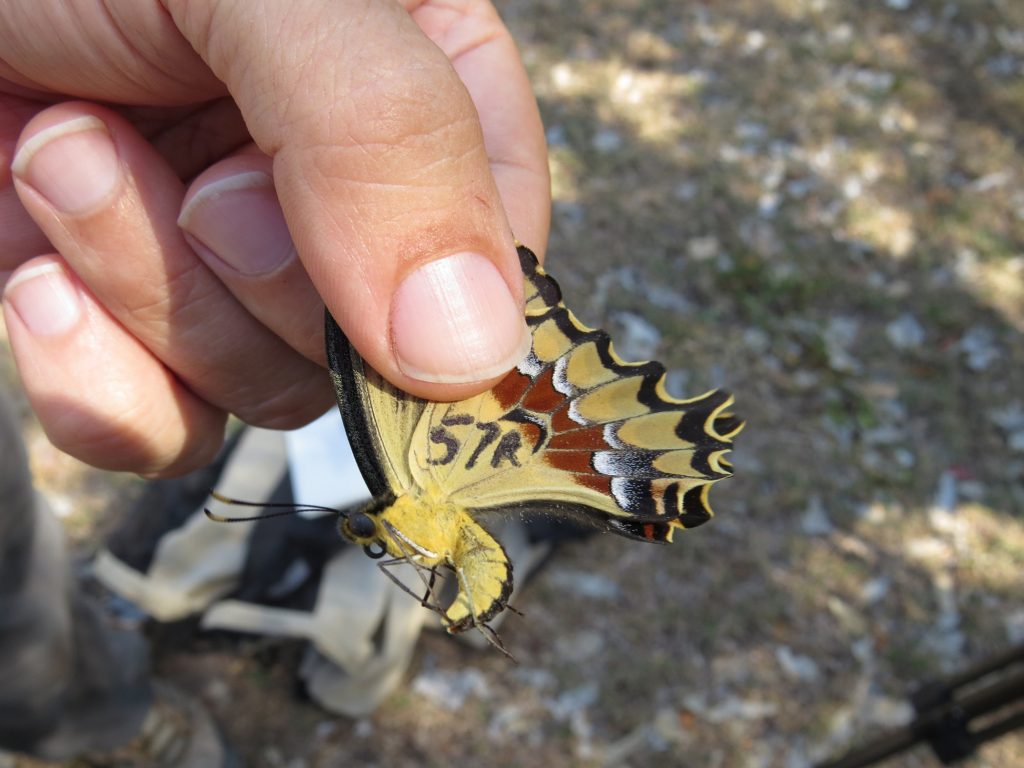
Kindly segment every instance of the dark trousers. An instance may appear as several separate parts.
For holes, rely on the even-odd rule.
[[[43,759],[66,759],[82,752],[109,749],[129,741],[139,729],[151,702],[147,649],[139,634],[109,627],[100,611],[81,594],[71,573],[62,530],[43,499],[34,491],[20,429],[7,393],[0,386],[0,749],[27,753]]]

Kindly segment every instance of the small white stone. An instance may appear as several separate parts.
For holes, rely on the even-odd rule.
[[[865,621],[857,610],[836,595],[827,597],[826,603],[828,610],[837,621],[844,631],[851,635],[863,635],[867,629]]]
[[[808,370],[798,370],[792,374],[792,382],[798,389],[805,390],[809,390],[818,386],[820,382],[820,375],[816,372]]]
[[[782,671],[787,677],[804,682],[813,682],[819,678],[820,672],[817,663],[810,657],[793,652],[788,646],[783,645],[776,648],[776,658]]]
[[[968,330],[959,342],[959,347],[966,358],[966,364],[972,371],[979,372],[987,369],[999,358],[1000,354],[995,342],[994,335],[989,328],[981,326],[974,326]]]
[[[581,631],[560,637],[554,643],[556,650],[561,657],[566,658],[570,657],[576,662],[582,662],[597,656],[605,647],[604,637],[596,631]]]
[[[565,568],[557,568],[550,571],[547,578],[550,583],[577,596],[590,599],[609,600],[616,600],[619,595],[619,587],[617,583],[605,576],[597,573]]]
[[[560,125],[555,124],[547,127],[545,133],[548,146],[552,149],[566,146],[568,142],[564,127]]]
[[[905,436],[905,431],[895,426],[888,424],[883,425],[872,429],[865,430],[863,434],[863,439],[865,444],[873,446],[892,446],[900,442]]]
[[[1004,407],[990,411],[989,416],[990,420],[1002,429],[1008,432],[1012,432],[1020,430],[1024,430],[1024,408],[1019,401],[1013,401]]]
[[[842,182],[842,192],[844,197],[848,199],[853,199],[859,197],[863,192],[863,185],[862,180],[855,176],[849,176]]]
[[[925,562],[930,561],[945,562],[950,559],[952,552],[949,543],[937,537],[931,536],[913,538],[906,542],[906,552],[912,559]]]
[[[532,728],[523,707],[512,704],[500,706],[492,716],[488,725],[487,734],[492,741],[503,742],[512,736],[520,738]]]
[[[865,713],[870,723],[887,728],[896,728],[906,725],[913,720],[914,714],[913,706],[907,701],[880,695],[872,695],[869,699],[864,708]]]
[[[834,527],[829,518],[820,497],[814,494],[809,500],[800,522],[801,529],[804,534],[810,536],[826,536],[833,531]]]
[[[705,261],[714,257],[719,253],[720,247],[718,239],[713,236],[707,236],[703,237],[691,238],[687,243],[687,253],[689,258],[696,261]]]
[[[690,181],[683,181],[678,184],[673,191],[673,196],[680,201],[690,201],[694,199],[699,192],[699,186],[696,182]]]
[[[1024,453],[1024,429],[1010,434],[1008,438],[1008,446],[1012,451]]]
[[[883,525],[888,519],[889,515],[888,511],[883,503],[877,501],[873,501],[866,505],[861,511],[861,516],[864,521],[873,525]]]
[[[766,353],[769,349],[771,345],[771,338],[768,333],[761,329],[756,327],[749,327],[743,331],[742,338],[746,346],[752,351],[758,353]]]
[[[658,284],[644,286],[640,289],[645,291],[647,300],[654,306],[683,315],[693,314],[694,310],[693,304],[676,290],[664,284]]]
[[[703,694],[691,694],[684,697],[684,703],[687,709],[710,723],[715,724],[725,723],[735,719],[751,721],[758,720],[774,716],[778,710],[776,703],[754,699],[744,699],[734,696],[729,696],[713,704],[709,703]]]
[[[565,691],[555,699],[547,701],[547,707],[556,720],[563,721],[569,720],[575,715],[584,711],[598,701],[599,689],[597,682],[590,682],[575,688]]]
[[[757,206],[759,215],[767,218],[771,218],[777,213],[781,199],[779,193],[772,191],[763,193],[759,198]]]
[[[863,602],[869,605],[873,605],[883,600],[889,591],[891,582],[887,577],[881,576],[867,580],[861,589],[861,598]]]
[[[763,49],[767,41],[766,35],[761,30],[750,30],[745,37],[742,49],[744,53],[754,53]]]
[[[860,370],[861,364],[849,351],[849,347],[855,342],[859,332],[860,324],[858,320],[853,317],[831,317],[823,333],[826,349],[832,369],[841,372],[856,372]]]
[[[622,147],[623,141],[621,134],[613,129],[606,127],[601,127],[594,135],[592,139],[592,145],[597,152],[606,153],[610,153],[618,150]]]
[[[547,690],[556,686],[557,680],[553,674],[547,669],[526,667],[516,667],[512,672],[513,677],[517,680],[538,691]]]
[[[906,448],[901,447],[895,449],[893,452],[893,460],[896,465],[903,469],[910,469],[916,464],[916,456],[912,451]]]
[[[886,326],[886,335],[889,341],[898,350],[914,350],[920,348],[925,338],[925,331],[914,315],[910,313],[905,313]]]
[[[422,672],[413,680],[412,690],[437,705],[452,712],[462,708],[467,698],[472,695],[485,700],[490,692],[486,678],[478,670],[468,669],[457,671],[429,670]]]
[[[669,742],[656,731],[657,715],[654,723],[643,723],[635,727],[624,736],[604,745],[600,750],[601,762],[604,766],[619,766],[625,764],[632,764],[631,758],[639,752],[651,748],[660,751],[665,749]]]

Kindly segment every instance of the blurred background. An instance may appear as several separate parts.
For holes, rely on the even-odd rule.
[[[865,743],[912,716],[906,696],[917,682],[967,666],[1024,639],[1024,56],[1024,5],[1016,0],[733,0],[729,3],[659,0],[512,0],[496,3],[522,48],[544,115],[554,181],[554,221],[547,265],[583,322],[608,328],[625,359],[661,359],[677,396],[727,387],[749,423],[733,456],[737,474],[711,492],[717,519],[666,547],[644,546],[606,535],[565,546],[517,598],[524,617],[510,616],[501,635],[520,663],[425,632],[406,685],[372,716],[355,722],[330,717],[295,695],[294,654],[277,642],[255,640],[231,647],[195,640],[159,643],[160,672],[205,698],[251,766],[306,768],[341,766],[803,766]],[[84,562],[141,487],[141,480],[89,470],[51,448],[24,409],[33,466]],[[983,748],[973,766],[1024,766],[1024,735],[1017,732]],[[892,766],[938,766],[926,747],[889,762]],[[0,376],[16,381],[9,354],[1,349]]]

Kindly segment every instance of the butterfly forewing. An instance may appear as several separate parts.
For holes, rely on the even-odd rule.
[[[399,495],[413,488],[412,472],[408,462],[409,444],[427,403],[396,388],[366,364],[341,331],[332,317],[326,314],[327,353],[331,376],[349,440],[367,486],[374,496]]]

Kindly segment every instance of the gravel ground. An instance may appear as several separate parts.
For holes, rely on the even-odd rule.
[[[406,685],[369,719],[335,720],[294,696],[294,648],[255,641],[230,650],[201,641],[162,648],[161,672],[206,698],[252,766],[689,766],[798,768],[868,741],[911,716],[905,695],[918,682],[983,659],[1024,638],[1024,6],[1014,0],[871,0],[734,0],[730,3],[623,0],[511,0],[497,3],[520,43],[542,106],[551,152],[556,205],[548,265],[584,322],[609,328],[623,357],[662,359],[677,395],[727,386],[749,422],[733,456],[737,476],[714,489],[715,521],[668,547],[648,547],[605,536],[567,546],[518,599],[526,617],[511,617],[501,633],[521,664],[427,633]],[[84,557],[140,481],[90,471],[52,450],[26,415],[34,466]],[[1017,733],[986,746],[971,764],[988,768],[1024,765],[1024,735]],[[926,748],[888,762],[888,766],[938,766]]]

